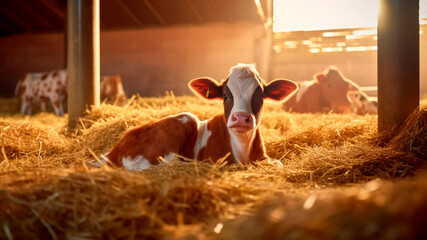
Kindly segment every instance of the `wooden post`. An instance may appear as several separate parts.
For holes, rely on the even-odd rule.
[[[389,130],[394,126],[400,123],[419,106],[419,46],[419,0],[380,0],[380,11],[378,19],[378,132]]]
[[[255,2],[260,20],[263,21],[264,25],[262,30],[262,34],[259,38],[255,39],[254,50],[254,61],[256,64],[257,68],[261,75],[265,80],[270,81],[271,71],[272,44],[273,32],[272,28],[273,18],[273,0],[263,0],[265,9],[261,3],[261,0],[255,0]]]
[[[68,101],[69,123],[69,128],[74,129],[77,125],[79,118],[83,116],[87,108],[92,105],[98,106],[100,101],[99,80],[99,74],[100,70],[99,59],[99,0],[68,0],[67,13],[67,61],[68,83]]]

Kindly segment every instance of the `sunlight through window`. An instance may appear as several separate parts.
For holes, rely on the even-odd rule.
[[[290,31],[298,31],[321,30],[332,29],[355,28],[377,27],[377,16],[379,9],[379,0],[324,0],[320,1],[316,0],[301,0],[297,1],[291,0],[274,0],[274,20],[273,29],[275,32]]]

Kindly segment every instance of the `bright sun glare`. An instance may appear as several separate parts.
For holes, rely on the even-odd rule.
[[[294,31],[324,30],[331,29],[354,28],[373,27],[377,27],[377,16],[379,9],[379,0],[299,0],[274,0],[274,19],[273,32]]]
[[[273,32],[298,31],[323,30],[349,28],[364,28],[377,27],[377,17],[379,10],[379,0],[273,0],[274,19]],[[427,0],[420,0],[420,24],[427,24]]]

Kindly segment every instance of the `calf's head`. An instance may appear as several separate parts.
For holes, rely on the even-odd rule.
[[[193,79],[189,84],[190,89],[191,89],[202,97],[208,99],[223,99],[225,119],[228,129],[236,134],[244,134],[252,131],[256,129],[260,123],[263,106],[263,102],[266,98],[278,101],[284,101],[290,97],[298,87],[296,83],[288,80],[274,80],[267,85],[260,77],[254,66],[250,64],[239,64],[231,68],[229,75],[226,80],[218,84],[215,80],[206,77]]]
[[[357,84],[346,78],[343,75],[339,69],[332,66],[328,68],[323,72],[315,74],[314,78],[320,86],[323,95],[326,101],[335,113],[348,113],[351,109],[351,103],[348,96],[348,91],[358,91]]]

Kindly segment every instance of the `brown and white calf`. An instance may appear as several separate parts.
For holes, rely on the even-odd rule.
[[[218,84],[215,80],[205,77],[195,79],[189,82],[189,88],[202,97],[208,99],[223,99],[224,113],[216,116],[209,120],[201,121],[194,115],[190,113],[183,113],[169,117],[132,129],[125,134],[107,155],[109,160],[118,166],[123,166],[130,170],[142,170],[159,163],[158,157],[162,157],[168,161],[172,160],[175,154],[189,158],[214,162],[228,155],[226,159],[227,163],[247,163],[268,158],[259,128],[261,120],[264,99],[272,99],[278,101],[283,101],[290,97],[298,87],[294,82],[287,80],[275,80],[267,85],[261,78],[253,65],[239,64],[231,69],[227,79]]]
[[[67,75],[66,70],[57,70],[53,71],[36,73],[27,73],[24,77],[19,80],[14,93],[19,96],[21,103],[21,114],[32,114],[32,102],[40,102],[41,111],[46,111],[46,103],[48,99],[51,102],[56,115],[62,116],[64,113],[63,103],[67,95]]]
[[[54,70],[54,71],[35,73],[27,73],[24,77],[19,80],[15,90],[15,95],[19,96],[21,103],[21,114],[32,114],[32,102],[40,103],[41,111],[46,111],[46,103],[49,99],[52,104],[55,114],[60,116],[64,114],[64,102],[67,96],[67,70]],[[118,74],[113,76],[100,76],[100,92],[101,100],[106,100],[117,105],[124,105],[126,98],[121,78]]]
[[[330,66],[322,72],[316,73],[311,81],[305,81],[299,82],[299,90],[294,96],[284,103],[284,109],[294,112],[301,113],[305,113],[328,112],[332,110],[335,113],[350,113],[352,104],[349,99],[348,94],[349,90],[354,92],[358,91],[358,86],[352,81],[344,76],[338,68],[334,66]]]

